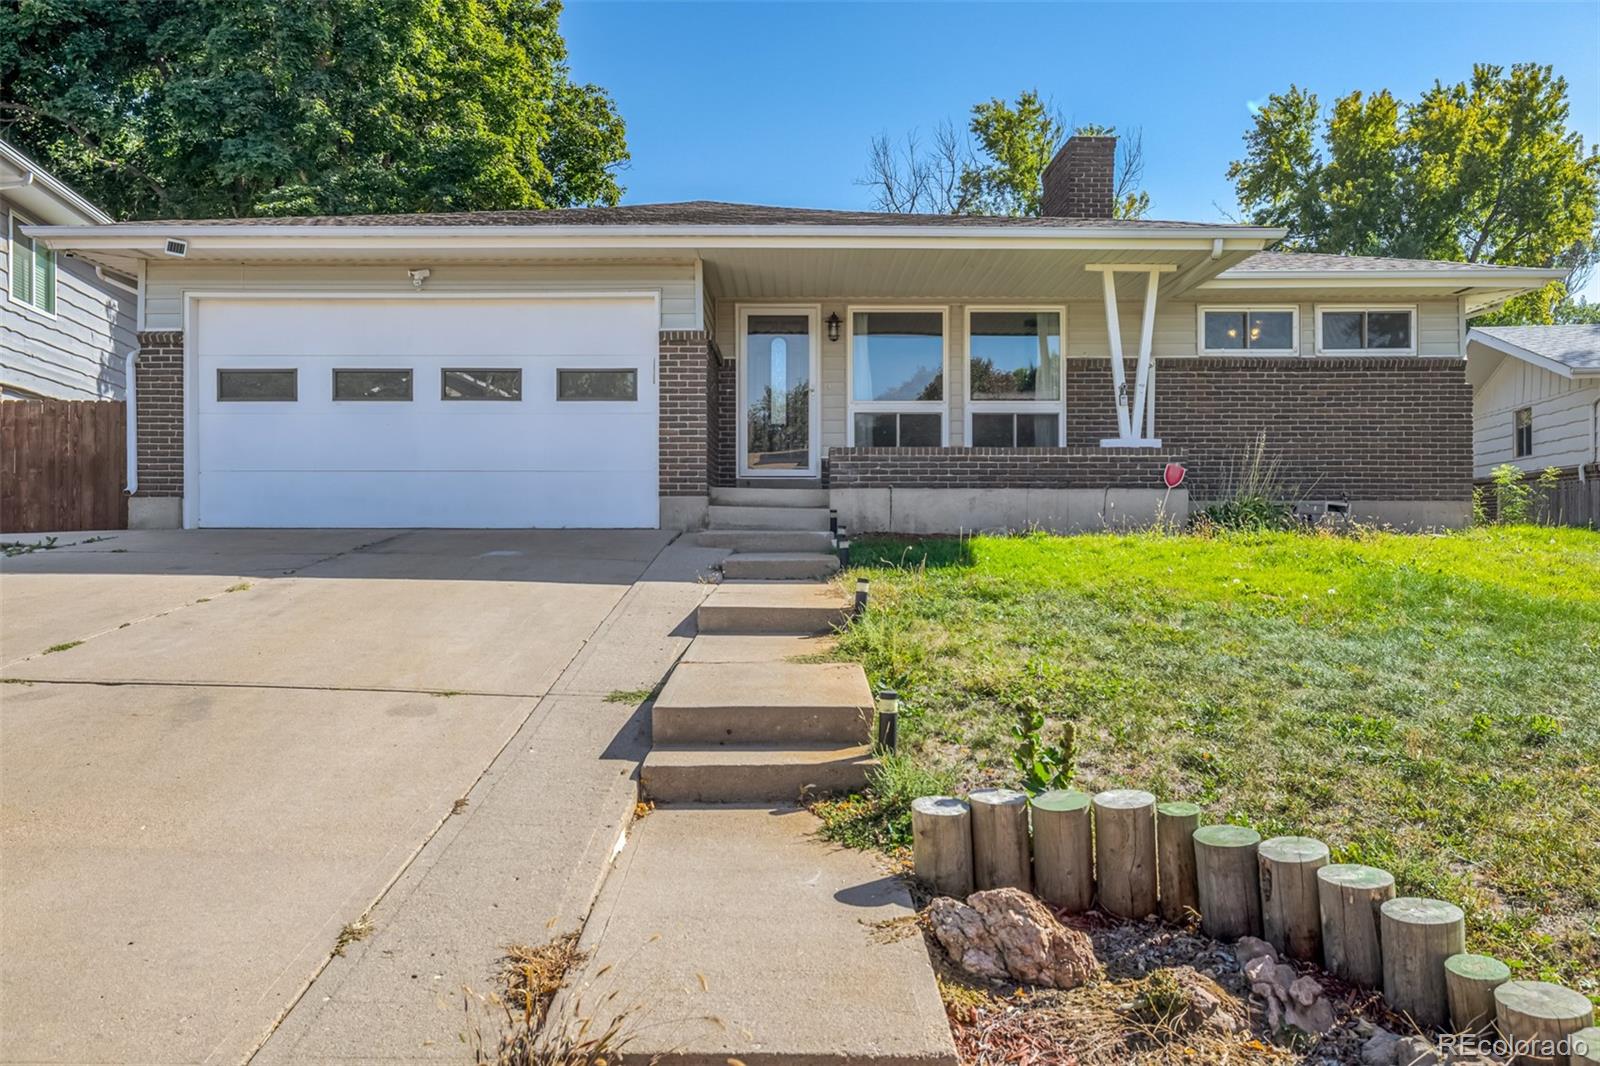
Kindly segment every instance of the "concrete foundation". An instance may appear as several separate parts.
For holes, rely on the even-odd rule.
[[[1383,500],[1373,501],[1351,501],[1350,514],[1352,521],[1373,525],[1385,525],[1408,531],[1464,528],[1471,523],[1471,504],[1469,500],[1447,501]]]
[[[182,529],[182,499],[178,497],[146,497],[132,496],[128,502],[128,528],[136,530]]]
[[[709,496],[661,496],[660,501],[660,528],[672,530],[696,530],[706,527],[709,504]]]
[[[1188,495],[1186,490],[1114,488],[1074,489],[1004,488],[979,489],[853,488],[832,490],[832,506],[852,533],[881,532],[929,534],[1037,529],[1060,533],[1148,527],[1160,523],[1183,524],[1188,518]]]

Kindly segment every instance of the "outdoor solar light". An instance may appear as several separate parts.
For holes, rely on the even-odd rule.
[[[831,314],[826,322],[828,338],[830,342],[838,342],[840,335],[841,321],[836,312]]]
[[[867,607],[870,583],[868,578],[862,577],[857,580],[854,607],[854,614],[858,616],[864,613]]]
[[[876,739],[879,750],[892,753],[897,749],[897,726],[899,707],[899,699],[896,691],[889,689],[882,689],[875,694],[877,717]]]

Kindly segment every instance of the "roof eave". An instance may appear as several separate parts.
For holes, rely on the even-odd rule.
[[[82,215],[95,226],[115,224],[114,219],[35,161],[4,141],[0,139],[0,159],[24,175],[31,176],[31,183],[51,194],[70,210]]]
[[[1469,355],[1471,345],[1476,343],[1502,355],[1513,357],[1567,379],[1582,377],[1600,376],[1600,367],[1574,367],[1559,360],[1533,351],[1515,343],[1488,333],[1478,328],[1468,330],[1467,338]]]

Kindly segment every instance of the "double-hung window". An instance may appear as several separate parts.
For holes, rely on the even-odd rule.
[[[9,297],[12,301],[23,304],[44,315],[54,316],[56,312],[57,269],[55,252],[22,232],[21,227],[30,221],[12,212],[9,217]]]
[[[1013,448],[1060,446],[1062,440],[1064,415],[1062,365],[1064,312],[1058,308],[970,308],[967,313],[967,440],[970,446]]]
[[[1293,306],[1210,306],[1199,308],[1199,351],[1206,355],[1252,354],[1261,355],[1296,355],[1298,350],[1298,309]]]
[[[946,312],[942,307],[912,308],[851,308],[849,317],[848,366],[850,404],[849,445],[860,447],[940,447],[947,441],[945,380]]]
[[[1320,354],[1368,354],[1411,355],[1416,353],[1415,323],[1416,311],[1414,306],[1373,307],[1363,306],[1318,306],[1317,311],[1317,347]]]

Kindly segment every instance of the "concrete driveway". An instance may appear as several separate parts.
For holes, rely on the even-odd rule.
[[[346,924],[366,913],[472,791],[554,686],[564,701],[604,684],[649,686],[674,653],[679,607],[627,632],[637,663],[581,652],[673,537],[659,532],[211,531],[115,533],[7,558],[0,573],[0,1051],[3,1062],[235,1062],[249,1057],[324,964]]]

